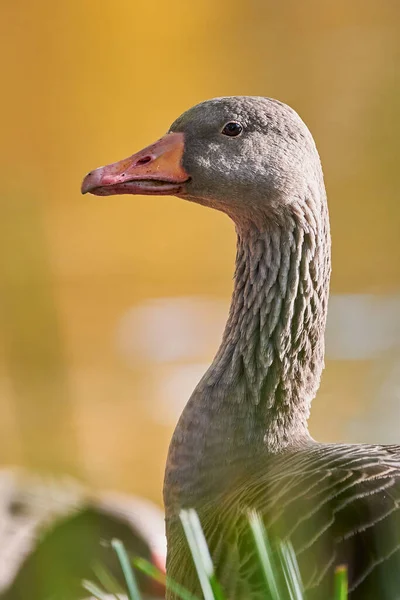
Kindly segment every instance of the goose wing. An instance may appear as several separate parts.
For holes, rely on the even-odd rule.
[[[348,567],[350,600],[400,599],[400,446],[331,445],[316,445],[304,451],[282,456],[255,467],[232,492],[224,494],[218,501],[197,507],[218,576],[229,599],[265,598],[265,586],[248,521],[249,510],[256,510],[262,518],[272,544],[277,540],[290,541],[295,550],[307,599],[328,598],[332,596],[333,574],[335,567],[344,564]],[[177,543],[172,545],[168,557],[168,571],[171,576],[194,592],[200,593],[190,555],[178,521],[167,523]]]

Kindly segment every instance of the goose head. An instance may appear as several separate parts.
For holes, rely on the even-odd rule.
[[[306,126],[294,110],[279,101],[267,98],[242,96],[217,98],[200,103],[181,115],[161,139],[126,159],[91,171],[83,181],[82,192],[98,195],[127,194],[154,195],[173,195],[223,211],[239,224],[252,222],[261,223],[268,217],[278,218],[299,203],[307,195],[317,199],[323,185],[319,157],[312,137]]]

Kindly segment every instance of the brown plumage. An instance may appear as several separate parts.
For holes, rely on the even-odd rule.
[[[120,193],[172,194],[226,212],[235,223],[238,238],[234,293],[226,329],[216,357],[186,405],[172,439],[166,468],[164,492],[167,522],[168,574],[193,592],[201,593],[179,519],[180,508],[193,507],[199,512],[219,579],[230,599],[264,598],[261,588],[262,581],[245,514],[255,508],[263,518],[272,540],[290,539],[296,551],[308,599],[330,597],[335,565],[348,564],[351,600],[400,598],[400,447],[319,444],[310,437],[307,426],[310,405],[318,387],[323,366],[324,338],[330,271],[330,231],[325,189],[319,157],[311,133],[293,110],[276,100],[254,97],[235,97],[210,100],[188,110],[172,126],[168,136],[125,161],[93,171],[85,179],[82,190],[101,195]]]

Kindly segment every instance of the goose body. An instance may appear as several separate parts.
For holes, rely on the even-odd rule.
[[[263,598],[262,579],[247,522],[247,511],[254,508],[261,515],[272,539],[291,540],[297,554],[307,598],[327,598],[332,595],[333,571],[339,565],[348,564],[350,600],[400,598],[400,446],[318,444],[309,434],[307,424],[311,402],[318,388],[324,362],[324,339],[330,275],[330,241],[328,209],[320,160],[311,134],[298,115],[285,104],[265,97],[229,97],[210,100],[192,108],[176,120],[164,138],[128,159],[88,173],[81,191],[102,195],[126,193],[139,194],[171,194],[225,212],[234,221],[237,233],[237,252],[234,289],[230,312],[221,344],[214,361],[194,391],[179,420],[170,445],[165,476],[164,493],[168,547],[167,574],[194,593],[201,594],[193,564],[179,520],[180,509],[193,507],[199,512],[218,576],[229,599]]]

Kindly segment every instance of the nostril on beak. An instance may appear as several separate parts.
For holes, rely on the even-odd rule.
[[[136,166],[143,165],[149,163],[153,158],[152,156],[148,155],[146,156],[141,158],[137,161]]]

